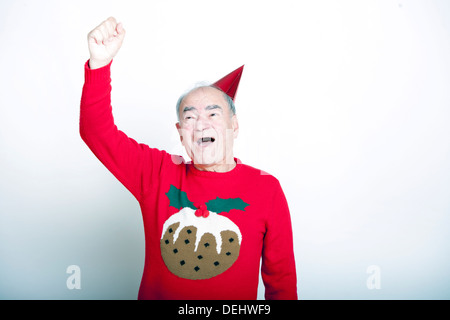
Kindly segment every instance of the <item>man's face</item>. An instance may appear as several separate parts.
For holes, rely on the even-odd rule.
[[[188,155],[195,164],[213,168],[215,165],[234,164],[233,147],[233,143],[238,133],[238,124],[236,115],[232,115],[228,104],[223,94],[220,90],[210,87],[201,87],[189,93],[181,102],[179,111],[180,119],[176,126],[179,132],[181,141],[185,148]]]

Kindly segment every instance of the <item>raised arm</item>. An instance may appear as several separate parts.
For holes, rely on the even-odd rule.
[[[90,59],[85,65],[85,81],[81,98],[80,115],[80,134],[83,140],[95,155],[116,178],[139,200],[143,194],[155,180],[159,179],[159,175],[162,168],[161,164],[166,153],[138,143],[117,128],[114,122],[111,103],[111,81],[110,68],[113,58],[121,47],[125,34],[122,24],[118,24],[114,18],[109,18],[89,33],[88,40]]]

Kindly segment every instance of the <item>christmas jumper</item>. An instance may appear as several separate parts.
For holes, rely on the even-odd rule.
[[[83,140],[95,155],[118,180],[132,193],[139,203],[142,213],[145,236],[145,261],[138,299],[220,299],[234,300],[238,299],[253,300],[257,298],[260,264],[266,299],[297,299],[296,276],[291,221],[288,205],[278,180],[272,176],[242,163],[235,158],[237,165],[233,170],[224,173],[200,171],[181,157],[138,143],[116,128],[112,114],[110,64],[102,68],[91,70],[87,61],[85,65],[85,80],[81,99],[80,122],[80,133]]]

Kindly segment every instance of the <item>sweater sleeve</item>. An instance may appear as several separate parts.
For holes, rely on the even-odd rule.
[[[111,82],[110,71],[111,63],[105,67],[93,70],[89,68],[89,60],[85,65],[85,81],[82,93],[80,111],[80,134],[83,140],[95,155],[105,166],[136,198],[139,201],[149,182],[157,178],[164,155],[164,151],[149,148],[147,145],[137,143],[136,141],[128,137],[121,131],[117,129],[113,119],[111,101]]]
[[[261,274],[265,287],[265,298],[268,300],[297,300],[297,283],[295,263],[293,248],[293,238],[290,214],[287,202],[284,193],[278,183],[278,187],[274,194],[271,213],[267,219],[266,232],[264,239],[263,246]]]

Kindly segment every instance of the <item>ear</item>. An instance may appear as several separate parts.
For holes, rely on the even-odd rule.
[[[238,137],[239,129],[239,125],[238,120],[236,115],[233,115],[231,121],[232,121],[233,137],[236,139]]]
[[[183,143],[183,138],[180,124],[178,121],[176,124],[177,131],[178,131],[181,143]]]

